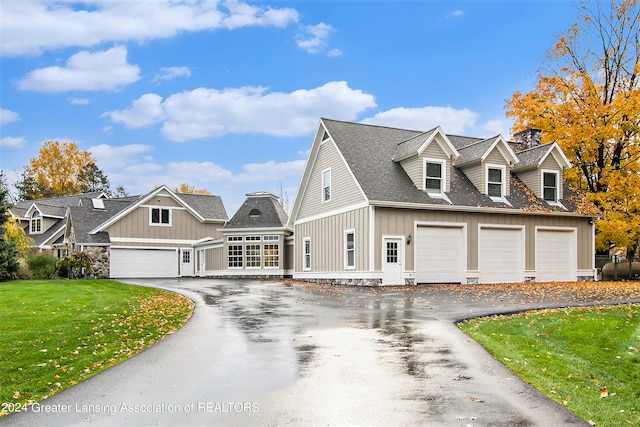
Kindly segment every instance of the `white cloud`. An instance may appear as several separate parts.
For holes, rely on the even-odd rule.
[[[107,42],[145,41],[150,39],[171,37],[179,33],[221,29],[233,29],[250,26],[271,26],[281,28],[298,21],[299,15],[295,9],[255,6],[235,0],[220,1],[208,0],[167,0],[130,2],[126,1],[98,0],[71,1],[63,0],[18,0],[3,2],[0,20],[4,39],[0,47],[0,56],[34,55],[47,50],[73,46],[88,47]]]
[[[261,163],[246,164],[237,172],[225,168],[211,161],[191,161],[169,162],[162,164],[155,161],[152,155],[153,147],[146,145],[137,144],[122,146],[113,146],[102,144],[89,149],[100,168],[108,175],[112,189],[122,185],[130,195],[145,194],[162,183],[173,189],[184,183],[200,188],[205,188],[213,194],[221,196],[229,215],[233,215],[244,199],[246,193],[258,191],[268,191],[277,195],[281,187],[287,194],[292,204],[305,161],[301,160],[278,162],[271,160]]]
[[[334,48],[335,49],[331,49],[327,54],[327,57],[338,57],[342,55],[342,51],[340,49]]]
[[[19,116],[18,114],[12,111],[5,109],[1,109],[0,107],[0,124],[4,125],[13,122],[17,120]]]
[[[297,35],[296,40],[298,47],[310,53],[316,53],[327,47],[327,40],[329,36],[334,30],[332,26],[324,23],[314,25],[304,26],[301,32]]]
[[[378,113],[372,117],[362,120],[363,123],[382,125],[407,129],[422,130],[428,130],[438,126],[442,128],[444,132],[452,134],[465,134],[468,128],[472,128],[481,115],[468,109],[456,109],[449,106],[445,107],[435,106],[426,106],[419,108],[408,108],[400,107]]]
[[[505,120],[499,119],[493,120],[488,120],[481,128],[489,134],[480,136],[484,136],[488,136],[487,137],[499,134],[504,136],[508,141],[512,135],[511,130],[512,125],[513,125],[512,121]]]
[[[152,82],[156,82],[162,80],[170,80],[177,77],[189,77],[191,74],[191,70],[187,67],[182,67],[162,67],[158,73],[157,72],[152,81]]]
[[[109,117],[115,122],[124,124],[126,127],[134,129],[152,125],[162,120],[165,116],[162,104],[162,97],[156,94],[148,93],[133,101],[131,107],[118,111],[111,111],[103,113],[101,117]]]
[[[0,139],[0,146],[2,147],[15,148],[22,148],[24,145],[26,141],[24,137],[17,137],[5,136]]]
[[[75,105],[88,105],[90,102],[91,101],[87,98],[69,98],[69,100],[70,104]]]
[[[154,150],[152,146],[140,144],[133,144],[121,146],[113,146],[105,144],[93,146],[88,149],[94,159],[101,169],[106,170],[112,170],[136,165],[140,163],[151,161],[150,153]]]
[[[464,11],[459,9],[452,12],[448,15],[446,16],[451,17],[457,17],[462,16],[464,15]]]
[[[303,136],[308,135],[315,130],[319,117],[328,116],[343,120],[354,120],[361,112],[376,106],[374,97],[359,90],[351,89],[345,81],[327,83],[317,88],[296,90],[290,93],[270,92],[264,87],[229,88],[221,90],[206,88],[200,88],[171,95],[160,104],[160,95],[147,94],[133,101],[132,106],[123,110],[103,113],[115,122],[122,123],[129,127],[143,127],[162,121],[162,132],[167,139],[178,142],[197,139],[218,137],[227,134],[264,134],[283,137]]]
[[[127,62],[127,48],[123,46],[117,46],[107,50],[95,52],[83,51],[76,53],[68,59],[65,67],[54,66],[34,70],[28,73],[26,77],[17,82],[20,89],[54,93],[75,90],[89,91],[98,90],[114,90],[132,83],[140,79],[140,68],[136,65],[132,65]]]

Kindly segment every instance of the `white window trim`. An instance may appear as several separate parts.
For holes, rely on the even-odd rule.
[[[321,199],[323,204],[331,201],[333,193],[332,188],[332,174],[331,167],[330,167],[323,170],[321,176]],[[328,176],[329,186],[328,184],[329,192],[329,198],[325,200],[325,175],[328,171]]]
[[[546,202],[551,205],[556,206],[562,206],[560,202],[560,175],[559,171],[555,170],[550,170],[542,169],[541,172],[541,198]],[[551,201],[544,199],[544,192],[545,188],[544,181],[544,177],[545,173],[554,174],[556,177],[555,201]]]
[[[163,207],[157,206],[159,207],[150,206],[149,209],[149,225],[155,227],[171,227],[172,225],[172,220],[173,215],[172,208],[167,207]],[[159,209],[160,211],[160,215],[159,220],[161,221],[162,219],[162,210],[168,210],[169,212],[169,222],[165,224],[165,223],[160,222],[158,223],[153,223],[152,220],[152,213],[154,209]]]
[[[446,167],[447,163],[446,160],[441,159],[429,158],[423,158],[423,190],[429,194],[429,196],[433,197],[440,198],[444,197],[444,193],[447,191],[446,186],[446,182],[447,174]],[[439,193],[429,192],[426,187],[427,171],[427,163],[437,163],[441,164],[441,188]]]
[[[506,194],[506,166],[504,165],[486,164],[485,169],[485,194],[489,195],[489,169],[500,169],[502,173],[501,174],[501,196],[499,197],[493,196],[488,196],[495,202],[500,202],[507,203],[505,198]]]
[[[355,229],[349,229],[344,231],[344,269],[347,270],[352,270],[356,269],[356,234]],[[349,234],[353,234],[353,265],[348,265],[348,257],[347,236]]]
[[[30,234],[42,234],[43,232],[43,227],[42,214],[38,211],[37,210],[32,213],[30,217],[29,226]],[[34,224],[36,220],[39,225],[39,230],[34,230]]]
[[[302,249],[303,255],[302,259],[303,269],[305,271],[310,271],[311,269],[311,239],[310,237],[306,237],[302,239],[303,244],[302,245],[303,251]],[[306,252],[307,242],[309,242],[309,263],[307,266],[306,259],[307,254]]]

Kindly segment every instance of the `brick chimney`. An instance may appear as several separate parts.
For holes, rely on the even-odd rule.
[[[514,134],[514,142],[511,147],[517,152],[536,147],[541,144],[541,130],[537,129],[525,129],[525,130],[518,132]]]

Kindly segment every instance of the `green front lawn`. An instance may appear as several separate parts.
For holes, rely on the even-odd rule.
[[[542,310],[508,316],[496,316],[469,320],[459,324],[460,328],[483,345],[499,360],[543,393],[564,405],[584,419],[602,426],[640,425],[640,305],[623,305],[617,306]]]
[[[186,297],[159,289],[128,285],[109,280],[51,280],[47,281],[16,281],[0,283],[0,401],[3,405],[0,416],[36,401],[41,400],[136,354],[176,330],[188,320],[193,310],[193,302]]]

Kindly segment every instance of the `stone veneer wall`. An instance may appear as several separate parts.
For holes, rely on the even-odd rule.
[[[92,270],[90,274],[91,277],[102,278],[109,278],[110,255],[109,247],[99,246],[84,246],[84,252],[88,254],[93,260],[92,265]]]

